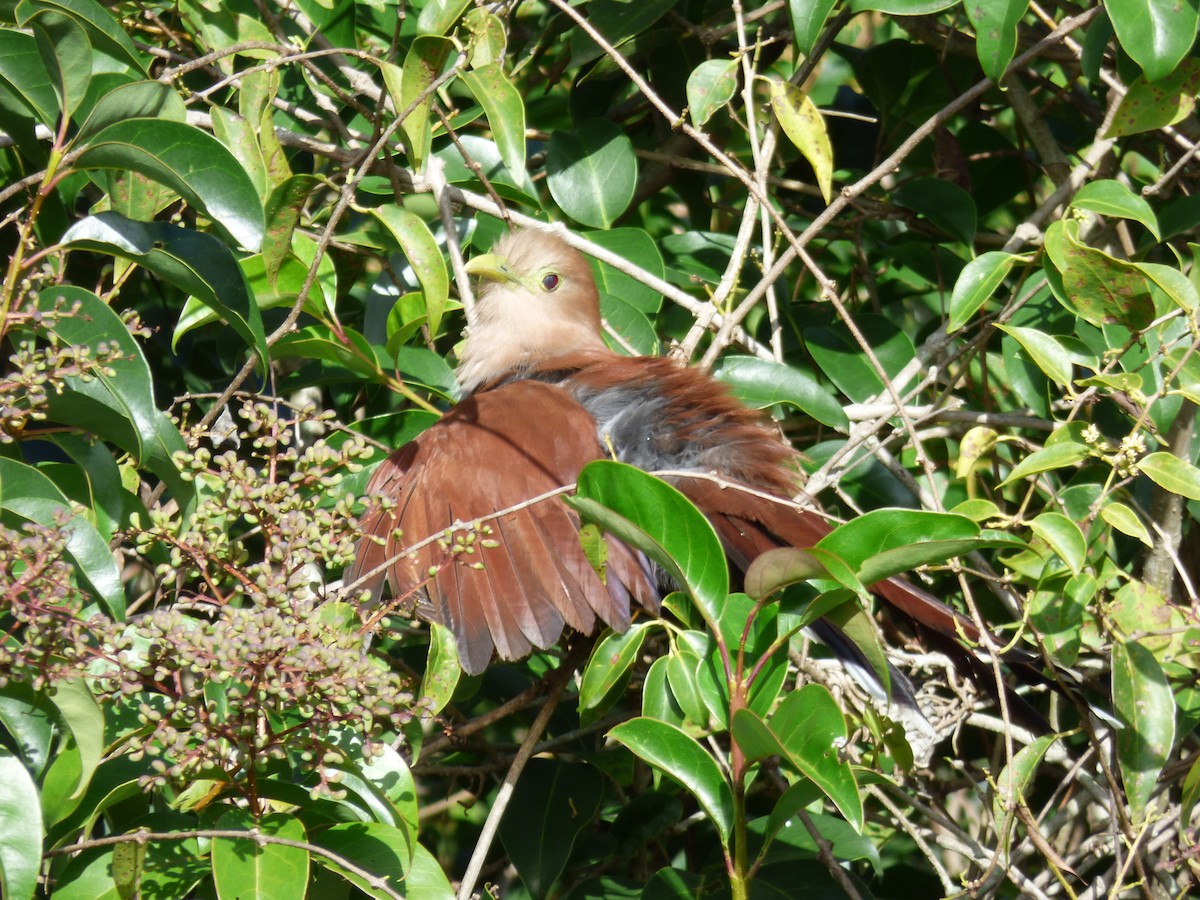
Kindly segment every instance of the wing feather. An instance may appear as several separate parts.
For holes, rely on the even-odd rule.
[[[465,671],[482,672],[494,648],[502,658],[514,659],[557,642],[565,623],[582,631],[592,631],[597,616],[617,629],[628,627],[630,592],[648,605],[657,605],[652,586],[628,547],[615,554],[614,574],[627,589],[619,590],[603,583],[591,567],[580,545],[577,518],[557,497],[528,502],[576,480],[581,467],[603,455],[592,416],[564,390],[542,382],[519,381],[473,395],[378,467],[367,487],[368,496],[388,498],[395,506],[363,517],[363,537],[347,579],[356,579],[384,566],[394,595],[422,591],[429,603],[424,615],[449,627],[455,635]],[[437,540],[454,524],[480,521],[469,550],[454,552],[454,538]],[[383,574],[366,582],[376,597],[382,590]]]

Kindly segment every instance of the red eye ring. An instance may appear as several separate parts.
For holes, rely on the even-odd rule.
[[[548,273],[543,277],[541,282],[543,289],[549,292],[556,290],[560,282],[559,276],[554,273]]]

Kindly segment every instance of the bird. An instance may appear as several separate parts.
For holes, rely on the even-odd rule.
[[[820,513],[788,501],[801,490],[796,452],[760,412],[745,407],[711,374],[664,357],[620,355],[604,342],[597,285],[586,258],[549,227],[513,230],[464,267],[481,282],[456,371],[463,398],[436,423],[381,463],[368,481],[366,496],[383,501],[362,518],[363,536],[346,580],[362,583],[378,599],[387,580],[395,597],[414,597],[420,615],[452,631],[463,671],[481,674],[495,657],[511,661],[556,644],[567,627],[590,635],[599,622],[620,633],[628,628],[636,606],[658,615],[663,580],[640,552],[612,538],[604,578],[597,574],[580,541],[580,518],[559,496],[589,462],[614,458],[649,472],[662,472],[709,519],[735,572],[742,572],[764,552],[781,547],[810,548],[832,530]],[[902,616],[916,623],[977,675],[987,673],[979,659],[960,644],[982,637],[974,621],[910,581],[895,576],[871,588]],[[816,636],[837,645],[836,627],[819,621]],[[912,694],[905,678],[892,677],[892,689]]]

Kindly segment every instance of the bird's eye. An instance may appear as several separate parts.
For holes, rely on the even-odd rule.
[[[549,273],[542,277],[541,283],[544,289],[549,292],[555,291],[560,282],[559,276],[554,273]]]

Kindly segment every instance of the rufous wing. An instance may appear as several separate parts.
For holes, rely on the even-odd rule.
[[[580,544],[578,516],[555,496],[543,496],[575,481],[582,466],[602,455],[593,418],[561,388],[537,381],[517,381],[467,398],[431,428],[380,465],[367,486],[367,496],[389,498],[393,508],[376,510],[364,519],[364,537],[347,581],[376,572],[365,584],[379,594],[385,575],[396,597],[416,596],[423,614],[454,632],[463,669],[474,675],[486,668],[494,649],[502,659],[515,659],[555,643],[566,625],[588,634],[599,619],[618,631],[629,627],[631,596],[650,608],[657,607],[656,592],[638,555],[613,540],[604,581],[594,571]],[[478,523],[467,530],[447,531],[457,523]]]

